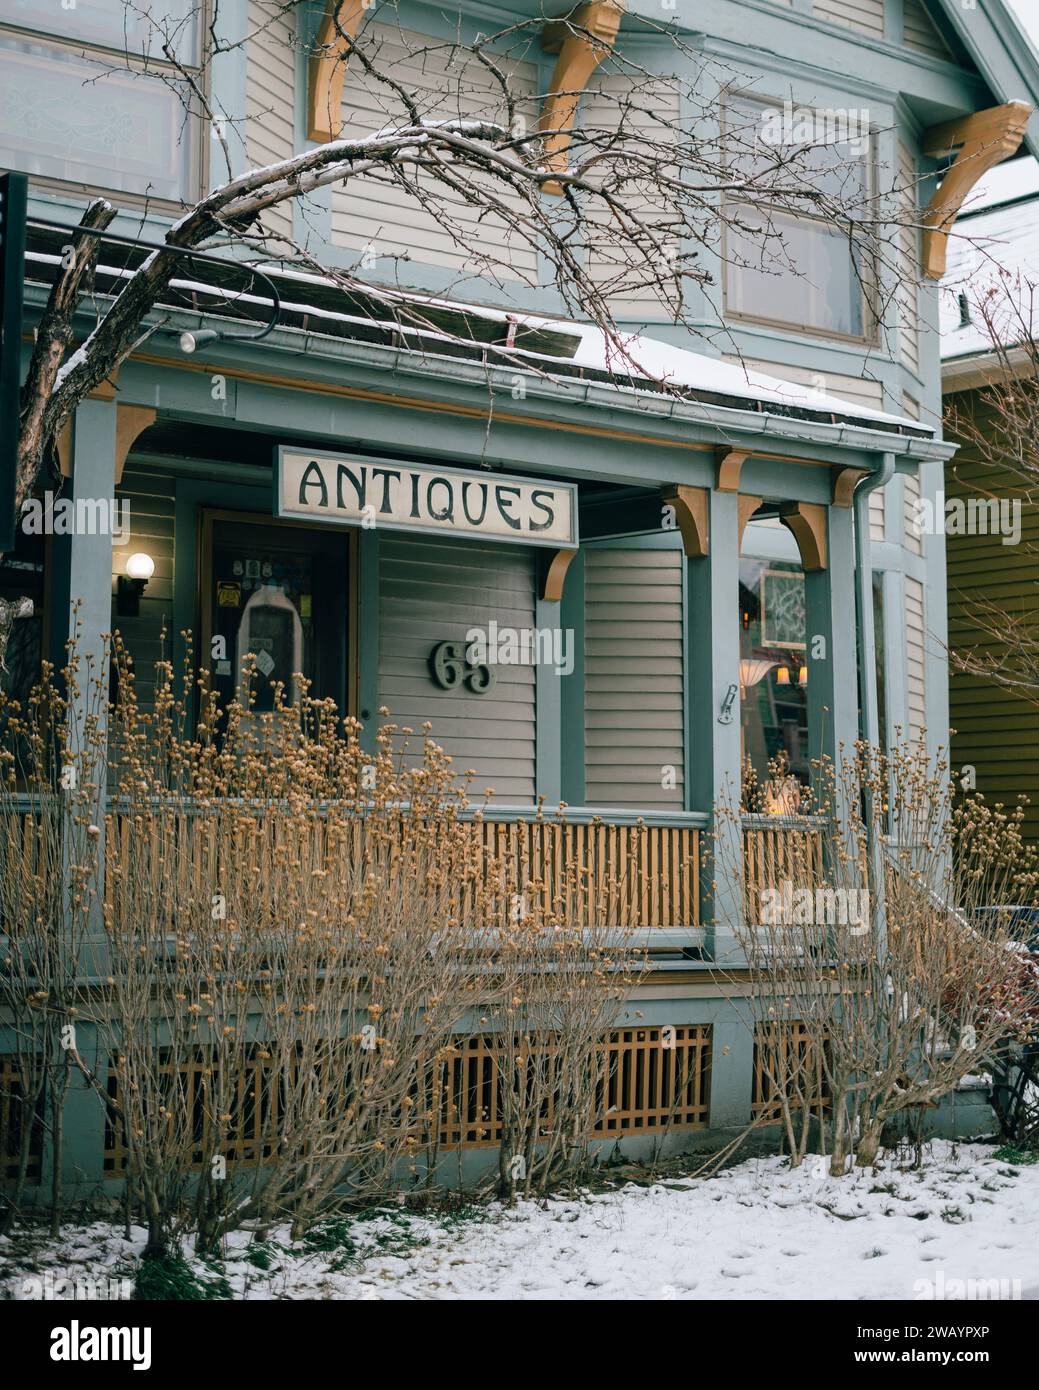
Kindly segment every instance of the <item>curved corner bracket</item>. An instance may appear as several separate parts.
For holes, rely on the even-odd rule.
[[[749,456],[749,451],[742,450],[718,449],[717,454],[717,490],[725,492],[739,492],[741,470],[744,463]]]
[[[307,139],[321,144],[339,137],[342,126],[342,99],[347,57],[350,46],[348,40],[354,38],[366,12],[365,0],[326,0],[325,11],[320,22],[308,66],[307,119]]]
[[[677,485],[662,494],[664,503],[674,508],[679,529],[682,536],[684,552],[689,557],[703,557],[709,553],[708,512],[708,489],[685,485]]]
[[[154,424],[157,413],[154,408],[119,403],[117,407],[116,428],[115,481],[118,485],[121,481],[126,458],[135,441],[142,432]]]
[[[542,31],[541,46],[545,52],[559,54],[539,118],[539,130],[545,133],[544,164],[549,171],[562,174],[567,169],[572,130],[580,100],[595,69],[614,47],[624,8],[624,0],[590,0],[574,9],[565,19],[548,22]],[[556,195],[562,194],[561,185],[555,181],[546,181],[542,191]]]
[[[555,551],[545,571],[541,596],[544,601],[559,602],[562,597],[565,580],[570,566],[577,553],[575,548]]]
[[[965,199],[984,174],[1017,151],[1034,108],[1027,102],[1011,101],[929,129],[924,134],[921,151],[930,158],[953,158],[923,215],[923,273],[930,279],[941,279],[945,272],[948,237]]]
[[[835,467],[833,471],[832,486],[832,499],[833,505],[841,507],[851,507],[853,500],[854,490],[860,480],[867,475],[865,470],[847,467]]]
[[[746,526],[761,504],[763,499],[760,497],[747,494],[738,496],[738,541],[741,549],[743,537]]]
[[[793,535],[797,544],[803,568],[807,573],[827,568],[826,521],[826,507],[820,504],[801,502],[785,504],[780,510],[779,519]]]

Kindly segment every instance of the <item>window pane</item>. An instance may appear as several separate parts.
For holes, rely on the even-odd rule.
[[[806,681],[804,576],[800,566],[789,563],[743,557],[740,562],[741,743],[744,764],[752,767],[759,791],[764,787],[776,762],[784,764],[789,774],[806,787],[810,781]]]
[[[726,145],[730,167],[747,177],[758,176],[767,187],[772,172],[789,162],[793,182],[803,184],[837,202],[849,216],[862,214],[871,195],[871,140],[868,111],[856,109],[813,108],[737,97],[726,102]]]
[[[0,164],[34,175],[176,201],[193,201],[198,194],[199,182],[195,122],[187,117],[176,88],[126,72],[107,73],[104,65],[57,46],[25,42],[0,33]]]
[[[57,0],[0,0],[0,22],[40,33],[49,33],[67,40],[76,40],[140,56],[147,54],[162,58],[162,38],[168,38],[178,59],[185,64],[198,63],[199,4],[192,0],[135,0],[129,6],[122,0],[77,0],[73,8],[66,8]]]
[[[820,222],[777,213],[768,222],[760,211],[742,204],[733,210],[746,230],[726,228],[725,302],[728,312],[775,322],[858,337],[865,336],[864,296],[847,236]]]

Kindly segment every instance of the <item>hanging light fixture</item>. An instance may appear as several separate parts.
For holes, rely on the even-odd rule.
[[[806,665],[802,664],[799,669],[798,682],[799,686],[804,687],[807,683],[807,677],[808,673]]]
[[[778,684],[783,685],[790,685],[790,670],[788,666],[784,665],[780,665],[777,670],[776,679]]]
[[[740,679],[741,691],[758,684],[772,667],[776,666],[777,662],[773,659],[757,658],[740,659]]]

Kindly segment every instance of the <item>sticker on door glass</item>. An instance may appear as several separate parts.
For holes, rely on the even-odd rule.
[[[236,608],[240,606],[241,596],[241,584],[235,581],[217,581],[217,603],[219,607]]]
[[[269,677],[275,666],[275,662],[268,651],[264,650],[260,650],[255,657],[256,668],[266,677]]]

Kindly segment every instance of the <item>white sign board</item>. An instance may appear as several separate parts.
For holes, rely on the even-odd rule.
[[[277,515],[357,526],[432,533],[475,535],[503,541],[565,549],[578,546],[576,486],[569,483],[530,479],[489,472],[470,472],[448,467],[301,450],[281,445],[277,452],[275,471],[275,507]]]

